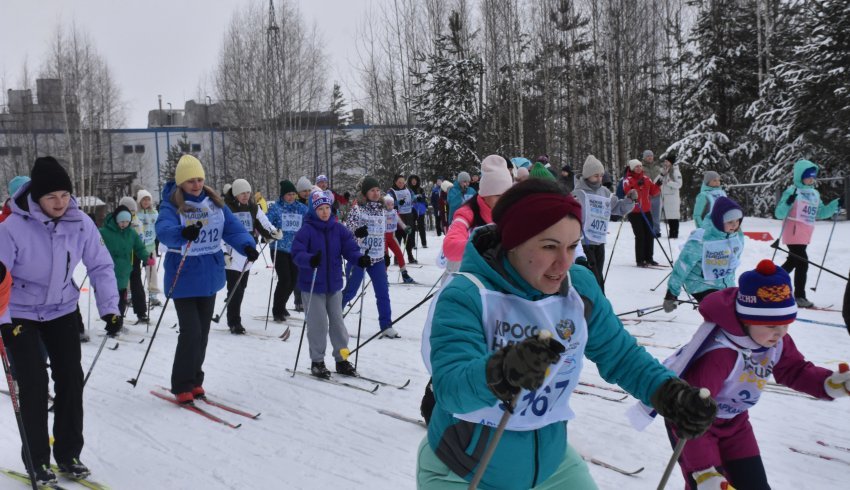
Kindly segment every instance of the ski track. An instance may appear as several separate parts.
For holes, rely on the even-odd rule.
[[[418,418],[421,394],[429,377],[419,355],[421,332],[430,301],[395,325],[402,339],[375,339],[360,352],[357,369],[365,376],[396,384],[412,379],[406,390],[382,385],[374,395],[285,373],[293,366],[301,330],[297,321],[287,342],[276,340],[286,326],[252,319],[252,315],[265,315],[271,270],[256,265],[257,277],[250,282],[243,304],[243,324],[254,336],[235,336],[226,331],[226,317],[212,327],[205,365],[207,390],[222,401],[262,414],[256,421],[200,403],[204,409],[242,426],[238,429],[227,428],[154,397],[147,392],[168,386],[178,330],[168,328],[177,321],[173,306],[169,304],[136,389],[125,381],[135,377],[148,344],[122,343],[117,351],[104,350],[90,379],[85,396],[85,448],[81,458],[93,470],[93,479],[120,489],[179,488],[238,488],[257,487],[309,489],[338,487],[342,481],[350,488],[415,489],[416,448],[426,432],[420,428],[376,412],[380,407]],[[750,414],[773,489],[843,488],[847,469],[840,464],[790,452],[788,445],[841,457],[841,451],[816,445],[817,440],[850,447],[850,399],[824,402],[766,392]],[[644,466],[647,470],[632,478],[588,463],[599,488],[655,488],[671,451],[662,423],[657,421],[642,433],[631,429],[623,414],[635,399],[618,403],[576,394],[571,403],[578,417],[569,423],[568,440],[583,454],[629,470]],[[617,245],[606,291],[616,313],[661,304],[666,285],[650,292],[668,271],[633,267],[633,235],[627,224]],[[844,330],[799,322],[789,329],[801,351],[812,361],[832,369],[850,356],[850,340]],[[662,319],[677,317],[671,322],[647,322],[627,328],[635,334],[654,334],[653,338],[637,340],[672,346],[686,343],[702,319],[690,305],[682,305],[673,313],[656,312],[644,317]],[[415,280],[429,287],[390,285],[394,319],[422,300],[443,271],[432,265],[442,238],[429,235],[430,248],[420,250],[419,261],[426,266],[409,270]],[[21,470],[17,430],[8,397],[0,395],[0,465]],[[837,239],[850,235],[850,224],[839,221],[826,265],[843,274],[850,259],[850,241]],[[815,304],[841,306],[844,286],[841,280],[824,273],[816,292],[806,291]],[[772,255],[770,243],[747,239],[739,274]],[[362,341],[379,330],[375,295],[369,287],[363,301]],[[821,261],[831,222],[819,222],[808,252],[812,261]],[[781,222],[747,217],[745,231],[768,231],[777,237]],[[581,380],[608,387],[593,363],[586,361]],[[840,313],[801,310],[800,317],[840,323]],[[92,334],[92,341],[82,346],[84,373],[96,352],[100,339]],[[144,325],[127,325],[130,331],[150,338],[161,310],[155,308],[148,335]],[[694,224],[686,221],[672,247],[675,257]],[[349,332],[356,332],[360,305],[345,318]],[[104,327],[93,304],[89,327],[98,331]],[[673,353],[671,349],[646,347],[659,360]],[[310,366],[306,341],[298,365],[303,370]],[[81,295],[81,312],[87,321],[89,294]],[[671,478],[670,488],[682,488],[678,467]],[[814,285],[818,270],[810,266],[808,288]],[[227,292],[219,292],[215,313],[220,312]],[[0,479],[0,488],[20,488],[15,482]],[[607,258],[619,223],[611,226]],[[82,266],[74,272],[79,284],[86,272]],[[367,382],[342,378],[347,382],[368,387]],[[325,360],[333,368],[330,343]],[[665,260],[656,242],[656,261]],[[390,282],[398,275],[397,268],[390,268]],[[779,251],[776,259],[781,265],[786,255]],[[589,386],[582,390],[606,394]],[[353,335],[348,348],[357,344]],[[131,310],[128,323],[136,319]]]

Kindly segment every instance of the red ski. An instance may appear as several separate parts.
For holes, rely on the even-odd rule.
[[[208,394],[203,395],[205,396],[199,398],[207,404],[221,409],[238,415],[253,419],[257,419],[262,413],[251,413],[224,403],[215,399],[210,399]],[[171,392],[167,388],[160,386],[161,389],[166,392]]]
[[[167,395],[158,391],[152,390],[149,392],[159,398],[172,403],[180,407],[193,412],[215,422],[235,429],[241,427],[241,424],[233,424],[219,417],[196,406],[194,403],[184,404],[179,403],[173,395]]]

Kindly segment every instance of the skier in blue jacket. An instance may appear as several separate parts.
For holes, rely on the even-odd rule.
[[[682,434],[698,435],[710,426],[717,408],[712,399],[700,399],[699,390],[680,380],[644,350],[622,326],[588,268],[573,265],[573,255],[581,237],[581,206],[554,183],[533,178],[516,185],[501,196],[493,211],[494,224],[479,228],[469,240],[460,271],[435,298],[423,336],[423,357],[432,373],[436,404],[430,419],[427,436],[419,447],[417,479],[418,489],[466,489],[508,403],[518,402],[479,486],[483,489],[597,489],[582,458],[567,443],[567,424],[575,415],[568,402],[578,382],[585,356],[596,363],[602,377],[655,407],[662,416],[669,418]],[[546,340],[539,335],[541,329],[553,334]]]
[[[205,395],[203,364],[215,302],[216,293],[225,285],[225,263],[221,241],[242,252],[251,263],[259,258],[255,241],[214,190],[205,184],[205,174],[201,161],[190,155],[183,155],[176,166],[174,181],[168,182],[163,189],[163,197],[156,225],[156,232],[160,242],[168,247],[164,265],[166,291],[174,301],[180,328],[171,377],[171,391],[180,403],[188,403]],[[185,253],[186,257],[181,269],[180,264]]]

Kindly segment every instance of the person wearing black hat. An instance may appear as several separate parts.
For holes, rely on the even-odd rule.
[[[47,421],[48,374],[41,349],[45,347],[49,356],[55,392],[53,435],[53,454],[60,471],[82,478],[88,476],[90,470],[78,460],[83,447],[83,376],[78,328],[77,304],[79,300],[79,290],[73,278],[74,269],[82,260],[93,285],[101,318],[106,322],[106,332],[118,332],[123,323],[118,306],[118,290],[112,260],[93,221],[81,211],[72,195],[72,182],[65,170],[54,157],[41,157],[36,160],[31,171],[31,181],[22,185],[10,204],[12,215],[0,225],[0,262],[6,264],[15,286],[11,293],[8,310],[0,316],[0,328],[7,350],[15,359],[21,411],[30,453],[23,452],[25,463],[40,485],[54,485],[58,481],[50,466],[51,451]]]
[[[574,173],[568,163],[561,168],[561,174],[558,180],[558,184],[565,193],[570,194],[574,191],[575,187],[575,178]]]

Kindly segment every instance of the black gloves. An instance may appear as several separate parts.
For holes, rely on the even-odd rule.
[[[368,235],[368,226],[364,225],[359,227],[354,231],[354,236],[361,239],[367,237]]]
[[[786,200],[786,204],[791,205],[792,205],[796,198],[796,192],[793,192]]]
[[[113,314],[108,314],[101,318],[106,322],[105,330],[109,336],[113,336],[117,335],[120,331],[123,325],[123,319],[121,316]]]
[[[203,225],[199,222],[196,222],[192,225],[184,227],[181,233],[182,237],[188,241],[194,241],[199,237],[200,231]]]
[[[359,267],[364,268],[371,266],[372,262],[371,263],[371,258],[367,255],[363,255],[358,259],[357,263]]]
[[[565,350],[564,346],[553,338],[542,339],[536,336],[527,338],[520,343],[506,346],[492,354],[486,365],[486,377],[488,386],[498,399],[510,404],[514,396],[523,388],[530,390],[535,390],[540,387],[545,379],[547,370],[551,364],[555,363]]]
[[[322,253],[320,249],[316,254],[311,257],[309,263],[312,269],[313,268],[318,268],[318,267],[320,263]]]
[[[259,254],[254,246],[246,246],[243,250],[245,256],[250,262],[254,262],[259,258]]]
[[[692,386],[678,378],[671,378],[664,382],[651,397],[651,403],[658,413],[676,426],[676,432],[679,437],[690,438],[698,437],[708,429],[716,416],[717,408],[716,402],[710,397],[703,399],[699,396],[700,389]]]
[[[663,308],[666,313],[670,313],[676,309],[678,305],[678,298],[674,295],[668,290],[665,295],[663,303]]]

